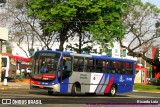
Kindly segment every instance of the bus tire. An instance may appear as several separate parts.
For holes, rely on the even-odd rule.
[[[76,88],[77,90],[76,84],[73,84],[71,91],[71,95],[74,96],[76,95],[76,90],[77,92]]]
[[[48,91],[48,95],[52,96],[53,95],[53,91]]]
[[[5,74],[3,73],[1,73],[1,82],[5,81],[4,80]]]
[[[113,83],[113,86],[112,84],[109,92],[109,96],[115,96],[117,92],[117,89],[115,85]]]
[[[71,95],[73,96],[78,95],[76,94],[81,92],[80,84],[75,84],[77,83],[73,84],[71,91]]]

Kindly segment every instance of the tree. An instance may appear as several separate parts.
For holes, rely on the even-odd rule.
[[[69,50],[74,51],[78,53],[87,52],[87,53],[91,53],[93,49],[92,50],[93,46],[93,43],[94,41],[91,35],[86,33],[80,35],[78,34],[74,34],[77,35],[73,37],[75,38],[71,38],[72,43],[69,43],[66,47],[67,51],[69,48]],[[79,38],[78,42],[75,42],[75,40],[78,36]]]
[[[59,49],[63,51],[63,44],[67,41],[69,37],[74,36],[73,34],[76,32],[80,35],[87,32],[91,35],[97,40],[101,42],[104,42],[104,40],[110,41],[114,38],[119,38],[117,37],[122,36],[122,32],[124,28],[121,20],[122,16],[122,11],[124,7],[126,7],[131,0],[120,0],[122,1],[114,0],[78,0],[70,0],[66,1],[62,0],[29,0],[28,7],[28,14],[29,16],[37,18],[41,23],[45,23],[43,29],[47,29],[51,32],[57,32],[57,39],[59,40],[60,44]]]
[[[55,36],[53,32],[49,35],[45,36],[47,32],[45,30],[41,31],[41,28],[44,26],[40,23],[37,22],[40,22],[33,17],[31,18],[27,16],[26,11],[27,13],[26,8],[27,0],[8,0],[6,4],[3,8],[4,11],[0,14],[2,14],[0,18],[1,22],[1,26],[8,27],[9,31],[9,41],[13,41],[18,47],[26,53],[26,56],[28,56],[28,51],[31,55],[35,47],[36,42],[39,42],[39,44],[42,48],[42,46],[48,48],[48,49],[53,46],[54,41],[53,41]],[[26,47],[27,45],[27,49]]]
[[[6,53],[12,53],[12,49],[11,44],[7,41],[5,41],[5,43],[4,41],[2,45],[5,45],[6,47]]]
[[[29,33],[31,30],[28,25],[26,21],[27,19],[28,21],[28,19],[25,14],[26,8],[25,10],[26,0],[20,1],[22,0],[7,0],[6,5],[1,9],[3,10],[2,13],[4,15],[1,15],[1,24],[3,27],[7,27],[9,30],[9,41],[11,42],[15,42],[19,48],[21,48],[26,54],[26,56],[28,56],[27,52],[29,50],[30,46],[33,47],[33,45],[34,39],[31,39],[29,38],[31,38],[31,33]],[[27,45],[28,49],[27,51],[26,49],[26,47],[22,46],[23,42],[28,43]],[[29,42],[29,39],[31,40]],[[33,35],[32,38],[34,37]]]
[[[126,46],[124,45],[122,40],[125,40],[122,38],[120,38],[120,41],[121,47],[126,48],[128,51],[128,55],[130,55],[134,57],[141,57],[150,64],[156,66],[156,67],[160,66],[160,62],[157,63],[157,62],[148,57],[146,53],[150,50],[152,46],[156,46],[158,44],[156,44],[158,40],[160,37],[160,26],[158,21],[159,19],[159,15],[160,11],[155,5],[148,3],[143,3],[139,0],[134,0],[134,1],[129,7],[129,8],[124,11],[123,20],[122,20],[126,28],[126,35],[127,35],[125,39],[129,42],[128,46]]]
[[[0,0],[0,7],[3,7],[5,5],[6,1],[7,0]]]

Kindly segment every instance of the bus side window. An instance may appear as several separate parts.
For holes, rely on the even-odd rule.
[[[102,63],[102,71],[104,74],[107,70],[107,63],[109,63],[105,60],[103,60]]]
[[[74,57],[73,66],[73,71],[83,72],[84,64],[84,58],[82,57]]]
[[[78,59],[76,58],[74,58],[73,63],[73,71],[78,71]]]
[[[109,61],[109,67],[110,73],[116,73],[114,62],[115,64],[115,61]]]
[[[128,75],[132,75],[133,73],[133,64],[129,62],[126,62],[126,74]]]
[[[93,72],[94,68],[93,63],[93,59],[89,58],[85,58],[85,66],[84,71],[89,72]]]
[[[84,59],[79,57],[78,62],[78,70],[79,72],[83,72],[84,64]]]
[[[114,63],[113,66],[114,64],[115,73],[118,73],[118,61],[114,61]]]
[[[106,61],[106,65],[105,63],[106,69],[106,73],[110,73],[109,65],[109,61]]]
[[[122,62],[118,61],[117,62],[117,73],[120,74],[121,74],[122,69],[123,69],[121,65],[122,65]]]
[[[63,70],[66,71],[72,71],[72,68],[71,57],[64,57],[63,60]]]
[[[125,62],[121,62],[121,70],[120,74],[125,74],[125,69],[126,63]]]
[[[69,77],[70,75],[71,77],[72,71],[72,57],[70,56],[64,56],[62,62],[61,63],[61,67],[63,68],[59,68],[62,70],[62,80],[63,80]],[[60,77],[59,79],[61,79]],[[60,72],[59,71],[59,73],[60,73]]]
[[[103,66],[102,65],[102,60],[100,59],[96,59],[96,72],[98,73],[102,73]]]

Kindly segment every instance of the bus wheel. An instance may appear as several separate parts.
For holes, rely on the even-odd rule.
[[[1,73],[1,82],[5,81],[4,80],[5,74],[3,73],[5,72]]]
[[[48,95],[51,95],[49,96],[53,95],[53,91],[48,91]]]
[[[109,92],[109,96],[115,96],[117,91],[116,86],[114,85],[112,85]]]
[[[71,95],[74,96],[81,91],[80,86],[75,84],[73,84],[71,91]]]

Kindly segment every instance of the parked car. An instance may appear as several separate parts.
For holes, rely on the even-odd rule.
[[[147,79],[148,83],[148,84],[155,85],[160,85],[160,78],[149,78],[151,79]]]
[[[28,68],[26,69],[27,73],[31,73],[31,68]]]

